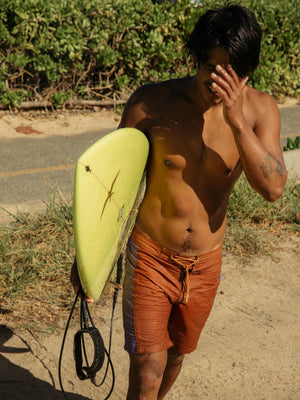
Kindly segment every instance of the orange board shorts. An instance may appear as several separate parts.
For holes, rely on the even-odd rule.
[[[174,346],[177,351],[183,354],[190,353],[196,349],[200,334],[210,313],[219,285],[222,260],[222,247],[208,253],[202,254],[198,257],[189,257],[181,256],[174,252],[161,246],[144,235],[135,228],[127,244],[126,268],[123,295],[123,322],[125,334],[125,350],[132,354],[144,354],[162,351]]]

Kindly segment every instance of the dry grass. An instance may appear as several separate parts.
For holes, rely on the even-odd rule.
[[[46,213],[34,217],[21,213],[14,215],[15,222],[8,226],[0,226],[0,255],[1,277],[0,283],[1,291],[1,314],[7,313],[6,318],[12,313],[15,319],[19,324],[47,326],[55,326],[57,320],[69,307],[73,296],[69,280],[70,268],[75,254],[72,223],[72,210],[70,205],[65,203],[62,199],[57,200],[54,195],[47,206]]]
[[[273,203],[268,203],[251,188],[244,175],[235,186],[229,201],[227,229],[224,244],[225,249],[233,255],[240,256],[246,259],[256,254],[265,255],[270,255],[278,243],[278,238],[289,233],[299,234],[300,230],[300,184],[293,180],[289,180],[286,185],[284,192],[280,199]]]

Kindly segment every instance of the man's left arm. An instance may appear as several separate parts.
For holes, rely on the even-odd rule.
[[[212,74],[214,88],[221,96],[223,103],[224,118],[231,128],[238,148],[243,169],[250,185],[268,201],[274,201],[280,197],[283,191],[287,177],[287,173],[284,163],[280,142],[280,117],[277,105],[274,99],[265,93],[257,92],[256,104],[253,104],[256,111],[256,120],[253,129],[246,119],[243,112],[243,92],[248,79],[239,79],[232,67],[229,64],[226,69],[220,66],[215,67],[218,74]]]

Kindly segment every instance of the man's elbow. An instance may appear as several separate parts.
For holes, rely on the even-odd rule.
[[[283,192],[283,190],[279,191],[278,189],[277,191],[273,191],[269,193],[264,194],[263,196],[266,201],[270,202],[274,202],[280,198]]]
[[[287,179],[287,175],[285,175],[284,179],[278,184],[273,186],[270,190],[267,190],[262,193],[262,195],[266,201],[270,202],[274,202],[279,199],[282,195],[284,191],[285,184]]]

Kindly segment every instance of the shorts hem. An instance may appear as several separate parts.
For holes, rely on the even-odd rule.
[[[138,354],[142,355],[143,354],[157,353],[158,352],[165,351],[174,346],[173,343],[170,343],[163,346],[159,345],[155,346],[149,346],[149,348],[143,346],[143,348],[136,351],[133,351],[130,349],[125,345],[124,348],[126,352],[133,355]]]
[[[197,346],[192,349],[188,348],[185,348],[178,346],[175,345],[174,347],[178,353],[183,354],[189,354],[194,352],[197,348]]]

